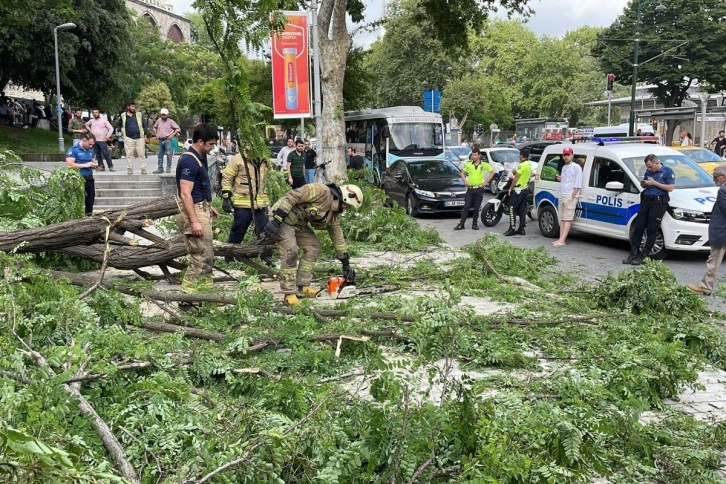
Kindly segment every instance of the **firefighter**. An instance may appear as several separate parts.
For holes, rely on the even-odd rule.
[[[344,237],[340,225],[339,216],[347,208],[359,209],[362,202],[362,192],[358,186],[349,184],[342,185],[311,183],[289,192],[271,207],[272,217],[263,231],[263,238],[277,242],[281,256],[280,271],[281,280],[280,287],[285,296],[284,301],[287,306],[295,306],[300,304],[299,297],[315,297],[319,291],[310,287],[314,266],[322,246],[313,229],[326,229],[331,237],[337,256],[343,267],[343,276],[349,279],[354,273],[351,267]],[[298,261],[298,250],[302,248],[302,255]]]

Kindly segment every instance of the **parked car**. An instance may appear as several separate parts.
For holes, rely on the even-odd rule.
[[[388,198],[406,208],[406,213],[414,217],[425,213],[448,212],[459,212],[464,204],[466,189],[459,170],[452,162],[438,158],[403,158],[396,161],[383,173],[382,184]]]
[[[721,164],[726,163],[726,159],[707,149],[695,146],[673,146],[673,148],[681,152],[697,163],[702,168],[710,174],[712,174],[716,167]]]
[[[561,141],[531,141],[529,142],[517,143],[517,148],[524,151],[530,161],[539,162],[541,156],[545,149],[549,146],[556,144],[561,144]]]
[[[467,161],[472,150],[469,146],[450,146],[449,149],[451,151],[457,156],[458,156],[461,161]]]
[[[449,149],[447,149],[440,155],[437,157],[451,162],[458,168],[460,169],[466,161],[458,157],[454,152]]]
[[[185,151],[189,149],[192,145],[193,144],[193,140],[191,139],[186,139],[186,140],[183,145],[183,147]]]
[[[519,163],[519,150],[515,148],[495,146],[497,147],[484,148],[480,150],[482,160],[490,165],[495,173],[495,176],[489,184],[489,189],[491,193],[496,195],[498,192],[499,175],[502,171],[506,170],[511,172]]]

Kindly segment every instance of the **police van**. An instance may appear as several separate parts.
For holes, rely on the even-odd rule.
[[[670,193],[670,201],[650,257],[662,260],[670,250],[709,252],[710,248],[708,241],[708,225],[718,189],[709,174],[684,154],[662,145],[623,141],[618,139],[599,140],[595,138],[592,143],[580,143],[569,145],[554,145],[546,148],[536,169],[534,199],[540,231],[544,236],[554,238],[559,236],[559,223],[557,211],[560,184],[556,179],[564,163],[562,152],[564,147],[571,147],[574,153],[574,161],[580,164],[583,170],[583,183],[575,216],[571,227],[572,231],[591,233],[617,239],[628,240],[633,229],[633,221],[640,205],[640,193],[643,189],[640,184],[646,170],[644,159],[649,153],[655,154],[663,165],[672,168],[676,177],[675,189]]]

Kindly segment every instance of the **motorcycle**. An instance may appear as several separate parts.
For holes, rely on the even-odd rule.
[[[497,192],[495,197],[487,201],[481,211],[481,220],[484,225],[488,227],[496,226],[500,221],[504,213],[509,213],[509,195],[508,191],[513,179],[513,174],[509,171],[501,171]],[[535,220],[534,211],[534,177],[531,177],[528,186],[528,191],[525,204],[527,204],[526,212],[530,220]]]

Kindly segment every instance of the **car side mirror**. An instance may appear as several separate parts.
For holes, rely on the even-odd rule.
[[[622,182],[616,181],[613,181],[606,183],[605,189],[609,191],[613,191],[620,192],[624,191],[624,185]]]

